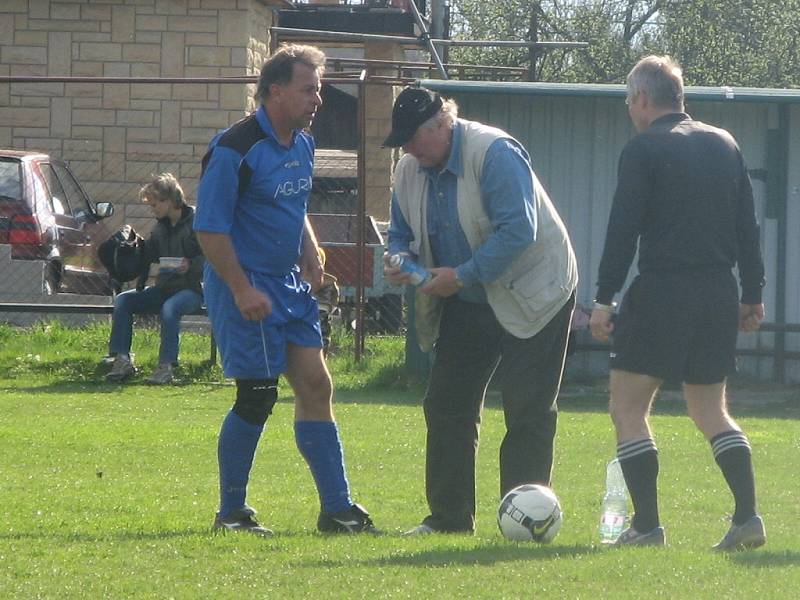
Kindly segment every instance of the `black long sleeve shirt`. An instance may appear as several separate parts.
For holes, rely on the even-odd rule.
[[[747,304],[760,304],[764,278],[764,267],[759,242],[760,232],[755,213],[751,184],[743,158],[735,140],[727,131],[693,120],[686,113],[674,113],[655,119],[649,128],[629,141],[623,150],[619,161],[618,182],[610,214],[605,245],[599,269],[597,301],[608,305],[623,285],[639,243],[639,272],[676,271],[697,271],[707,269],[730,269],[738,264],[742,291],[741,302]]]

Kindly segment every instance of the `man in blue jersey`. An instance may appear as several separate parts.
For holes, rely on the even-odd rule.
[[[472,533],[475,529],[475,467],[482,407],[488,382],[494,375],[501,391],[507,429],[500,450],[500,494],[526,482],[550,485],[557,419],[557,404],[577,283],[577,266],[567,231],[551,200],[533,172],[529,155],[521,144],[504,131],[458,117],[456,103],[424,88],[406,88],[398,97],[393,108],[392,129],[383,145],[402,148],[405,153],[396,166],[389,231],[389,253],[407,254],[433,273],[432,279],[418,289],[415,299],[415,327],[422,350],[436,349],[423,407],[427,429],[426,462],[426,495],[431,513],[407,535],[453,532]],[[408,274],[387,264],[385,274],[392,283],[410,283]]]
[[[218,450],[221,501],[214,525],[217,530],[247,532],[268,537],[273,532],[255,522],[255,511],[246,504],[246,488],[256,448],[267,419],[277,399],[278,377],[284,373],[295,394],[295,436],[298,448],[312,470],[322,505],[316,528],[323,532],[359,533],[376,531],[366,510],[351,501],[342,448],[332,409],[332,381],[324,360],[317,305],[310,292],[321,284],[322,272],[316,240],[305,213],[311,188],[314,153],[314,139],[306,132],[322,102],[320,92],[325,55],[314,46],[282,46],[262,67],[256,93],[260,108],[215,137],[210,144],[199,187],[195,229],[207,259],[204,282],[208,311],[226,375],[236,380],[236,401],[221,426]]]

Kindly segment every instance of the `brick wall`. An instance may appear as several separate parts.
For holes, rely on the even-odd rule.
[[[212,135],[254,108],[251,87],[239,84],[17,83],[0,85],[0,147],[43,150],[64,157],[96,200],[110,200],[118,206],[117,219],[150,225],[149,213],[138,204],[138,188],[154,173],[169,170],[178,175],[192,199],[199,174],[199,162]],[[273,0],[1,0],[0,5],[0,75],[142,77],[213,77],[257,74],[269,51],[269,28],[273,23]]]
[[[365,158],[366,168],[366,212],[378,220],[385,221],[389,220],[391,193],[391,179],[393,150],[381,148],[381,144],[391,129],[391,114],[394,96],[393,88],[386,85],[366,85],[366,154]],[[365,58],[379,60],[404,60],[403,48],[397,44],[379,43],[366,43],[365,48]],[[391,76],[395,74],[394,70],[377,70],[374,74]]]

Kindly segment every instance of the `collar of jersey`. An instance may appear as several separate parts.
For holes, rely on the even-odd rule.
[[[282,145],[276,134],[273,126],[268,116],[264,105],[262,104],[256,112],[256,119],[262,129],[267,136],[271,138],[277,143]],[[299,130],[293,130],[292,135],[292,141],[290,147],[294,145]]]
[[[686,120],[690,120],[691,118],[687,113],[681,112],[676,112],[664,115],[652,121],[650,125],[652,126],[655,125],[666,124]]]

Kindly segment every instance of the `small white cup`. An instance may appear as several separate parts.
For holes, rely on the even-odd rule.
[[[160,272],[173,272],[177,270],[182,264],[184,259],[181,257],[160,257],[159,262],[159,268]]]

